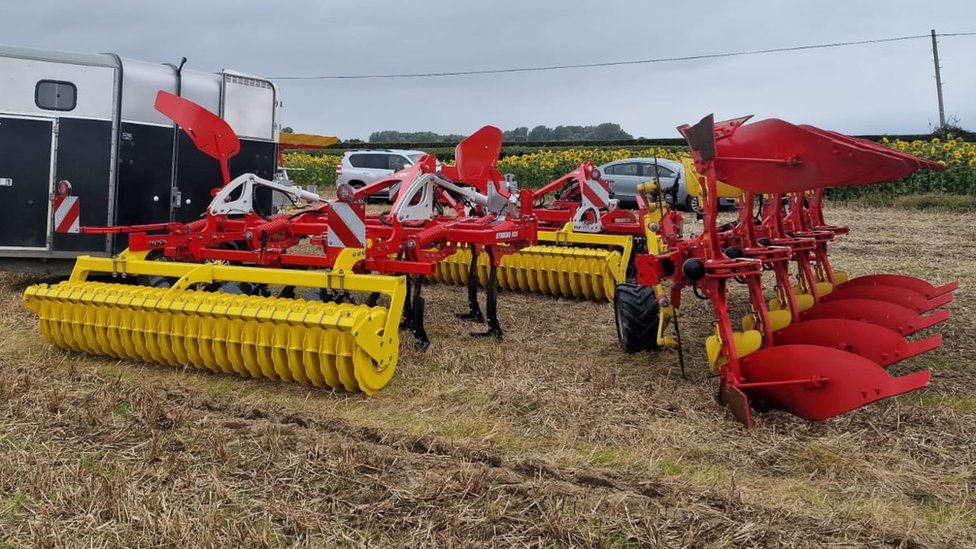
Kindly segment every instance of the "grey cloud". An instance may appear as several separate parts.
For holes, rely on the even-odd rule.
[[[472,2],[437,0],[407,2],[259,1],[169,1],[7,2],[0,10],[0,39],[5,43],[51,49],[116,52],[124,56],[162,62],[188,57],[193,68],[212,71],[225,67],[265,75],[392,73],[534,66],[708,53],[925,33],[931,27],[943,32],[976,31],[976,4],[964,1],[924,3],[899,0],[884,2],[807,2],[792,0],[667,2],[517,1]],[[427,79],[281,82],[285,123],[300,130],[361,138],[378,129],[423,130],[464,133],[488,122],[506,128],[522,125],[589,124],[613,120],[637,136],[675,136],[674,126],[712,112],[722,118],[750,113],[815,124],[851,133],[926,132],[937,120],[930,46],[922,41],[702,61],[546,72]],[[947,111],[965,125],[976,126],[976,76],[970,68],[976,37],[941,39]]]

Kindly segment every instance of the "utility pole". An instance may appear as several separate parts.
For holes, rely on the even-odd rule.
[[[944,109],[942,83],[941,78],[939,56],[938,52],[937,35],[935,29],[931,29],[931,35],[933,56],[937,89],[938,104],[940,124],[939,129],[944,131],[946,127],[946,122]]]

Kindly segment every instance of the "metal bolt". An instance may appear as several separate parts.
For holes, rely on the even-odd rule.
[[[649,225],[649,229],[654,232],[657,232],[659,229],[659,224],[655,222],[651,222]]]

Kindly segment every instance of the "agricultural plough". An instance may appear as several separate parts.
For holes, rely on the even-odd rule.
[[[851,278],[833,269],[827,253],[828,244],[848,229],[825,223],[822,206],[824,188],[873,184],[902,178],[920,169],[939,170],[941,166],[870,143],[808,126],[796,126],[774,118],[746,125],[748,117],[714,124],[710,116],[697,124],[679,128],[691,147],[695,170],[690,172],[702,195],[704,232],[693,239],[683,236],[681,215],[655,202],[653,183],[642,188],[641,209],[647,231],[648,253],[636,256],[636,282],[618,286],[615,303],[618,335],[626,351],[679,346],[679,337],[665,337],[666,327],[677,324],[684,289],[711,303],[716,318],[713,335],[705,341],[709,370],[720,377],[719,397],[745,425],[751,424],[750,406],[782,409],[808,420],[823,420],[884,398],[920,388],[930,382],[929,370],[894,378],[884,368],[941,345],[940,335],[910,342],[905,337],[949,319],[948,310],[932,311],[950,302],[957,283],[935,287],[925,281],[900,275],[882,274]],[[747,311],[737,331],[731,320],[729,286],[734,283],[744,285],[748,293]],[[718,225],[718,199],[725,197],[739,198],[739,217],[734,223]],[[769,296],[764,292],[763,279],[768,272],[774,279]],[[659,327],[652,335],[646,326]]]

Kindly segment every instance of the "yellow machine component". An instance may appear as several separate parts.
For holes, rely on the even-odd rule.
[[[667,246],[661,236],[652,228],[660,223],[667,211],[666,206],[662,208],[660,202],[653,200],[652,195],[657,192],[658,187],[656,182],[646,182],[638,185],[637,191],[641,195],[646,206],[641,222],[644,231],[647,253],[655,256],[667,252]],[[675,349],[680,345],[676,336],[665,336],[666,327],[676,321],[680,311],[674,307],[666,298],[663,284],[657,284],[654,289],[659,303],[658,328],[656,337],[658,346]],[[663,302],[668,305],[659,305]]]
[[[689,195],[697,197],[701,197],[703,190],[700,180],[700,176],[696,170],[693,159],[689,157],[682,157],[682,163],[685,169],[686,187]],[[717,192],[718,198],[731,198],[736,199],[740,197],[742,191],[738,188],[719,181],[717,184]]]
[[[774,332],[787,327],[792,323],[792,314],[788,309],[782,308],[781,309],[771,310],[768,311],[770,321],[771,329]],[[744,331],[755,330],[758,323],[756,316],[753,314],[748,314],[742,317],[742,326]]]
[[[289,133],[281,132],[279,140],[279,149],[322,149],[338,143],[341,140],[335,136],[326,136],[311,134]]]
[[[581,233],[573,232],[568,224],[562,231],[539,231],[538,238],[541,244],[524,248],[515,253],[504,256],[500,263],[497,276],[499,286],[504,290],[541,293],[553,296],[591,299],[601,301],[612,301],[616,284],[624,282],[633,249],[633,240],[631,236]],[[437,263],[437,270],[434,276],[436,281],[467,285],[470,269],[471,251],[465,248]],[[487,283],[490,265],[487,253],[478,256],[478,278],[482,287]]]
[[[734,342],[736,353],[739,358],[746,356],[757,351],[762,346],[762,336],[760,332],[755,330],[746,330],[741,332],[734,332]],[[722,354],[722,341],[716,330],[716,334],[709,336],[706,340],[706,353],[710,370],[713,374],[717,374],[722,366],[728,361],[728,357]]]
[[[357,274],[340,271],[303,271],[222,265],[148,261],[123,254],[116,258],[79,257],[69,280],[54,285],[40,284],[26,288],[23,303],[38,314],[43,338],[57,346],[79,352],[202,369],[247,377],[275,379],[373,394],[387,384],[394,373],[399,353],[399,324],[407,292],[403,277]],[[387,307],[241,295],[196,289],[203,284],[239,282],[385,294],[391,300]],[[143,275],[178,279],[170,288],[87,281],[90,273],[110,273],[127,277]],[[361,250],[348,249],[344,261],[350,264]]]
[[[798,312],[803,312],[814,306],[815,302],[814,297],[810,294],[796,294],[795,296]],[[785,305],[780,298],[774,298],[769,301],[769,308],[771,311],[776,310],[786,309]]]
[[[818,295],[822,297],[828,295],[833,292],[834,286],[829,282],[817,282],[816,285]],[[810,300],[813,297],[810,293],[807,288],[799,285],[794,286],[794,291],[798,299],[802,296],[809,296]]]

